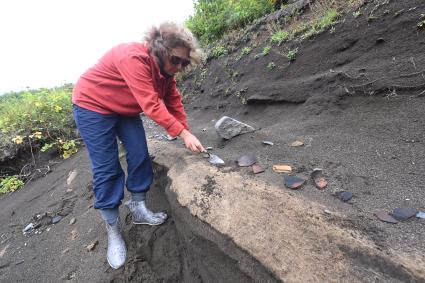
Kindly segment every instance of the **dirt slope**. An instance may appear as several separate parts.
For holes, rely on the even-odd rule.
[[[284,163],[293,165],[298,173],[307,177],[315,167],[324,168],[330,183],[326,190],[318,191],[311,184],[293,194],[304,199],[321,202],[326,208],[348,216],[342,221],[334,220],[342,227],[353,228],[361,232],[374,242],[378,249],[394,251],[409,258],[424,270],[423,263],[425,222],[415,219],[395,225],[379,222],[373,214],[377,209],[391,210],[397,207],[406,206],[425,210],[425,192],[423,182],[425,174],[424,154],[425,126],[424,109],[425,73],[425,31],[417,27],[425,10],[425,3],[421,1],[371,1],[360,9],[361,15],[357,17],[349,13],[336,25],[333,33],[326,32],[310,39],[272,48],[269,55],[255,58],[269,42],[268,24],[256,24],[242,34],[232,36],[226,44],[233,53],[218,59],[211,59],[207,65],[192,73],[183,85],[191,115],[194,131],[198,133],[208,146],[213,146],[218,154],[231,164],[242,154],[255,153],[261,165],[267,168],[265,173],[256,177],[282,186],[282,177],[272,172],[270,165]],[[234,117],[257,128],[258,132],[237,137],[229,141],[220,140],[214,132],[214,123],[223,115]],[[342,203],[334,195],[340,191],[352,191],[355,197],[348,203]],[[296,47],[298,51],[295,61],[291,62],[281,54]],[[289,145],[297,139],[304,139],[305,147],[295,148]],[[254,47],[250,54],[239,59],[241,51],[247,46]],[[262,139],[276,143],[272,148],[261,144]],[[250,171],[240,169],[233,163],[234,169],[248,176]],[[277,67],[271,70],[266,67],[272,61]],[[353,258],[363,258],[358,254],[352,253]]]

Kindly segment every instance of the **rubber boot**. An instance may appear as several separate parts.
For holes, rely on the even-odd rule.
[[[133,224],[159,225],[163,223],[164,223],[167,218],[167,214],[163,212],[155,213],[149,210],[146,206],[146,202],[144,201],[132,201],[130,200],[125,203],[132,215]]]
[[[126,256],[126,247],[125,242],[122,236],[121,227],[121,222],[119,216],[116,221],[113,225],[106,224],[107,233],[108,239],[107,260],[109,264],[113,269],[117,269],[121,267],[125,264]]]

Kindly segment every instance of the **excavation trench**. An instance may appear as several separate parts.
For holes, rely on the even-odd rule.
[[[179,204],[175,193],[169,190],[172,181],[167,175],[168,169],[164,166],[154,163],[154,168],[156,180],[149,193],[148,200],[149,206],[154,210],[166,210],[170,217],[164,225],[153,227],[142,225],[130,225],[131,221],[130,215],[126,215],[127,228],[126,232],[128,247],[128,260],[123,274],[111,281],[142,282],[254,282],[278,282],[275,276],[254,258],[234,244],[232,240],[216,231],[210,226],[191,214],[188,209]]]

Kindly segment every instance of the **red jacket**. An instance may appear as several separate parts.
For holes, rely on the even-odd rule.
[[[82,75],[74,88],[72,100],[75,105],[103,114],[109,114],[116,113],[127,116],[135,116],[142,112],[161,126],[172,136],[178,136],[183,129],[188,129],[187,121],[180,94],[176,87],[176,81],[174,77],[164,77],[160,72],[159,66],[154,58],[149,55],[147,47],[142,43],[128,43],[116,46],[106,53],[95,66],[91,68]]]

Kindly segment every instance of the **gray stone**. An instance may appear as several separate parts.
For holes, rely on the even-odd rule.
[[[225,116],[224,116],[218,120],[215,125],[215,128],[219,136],[225,139],[230,139],[238,135],[255,131],[255,129],[251,126],[229,117]]]

